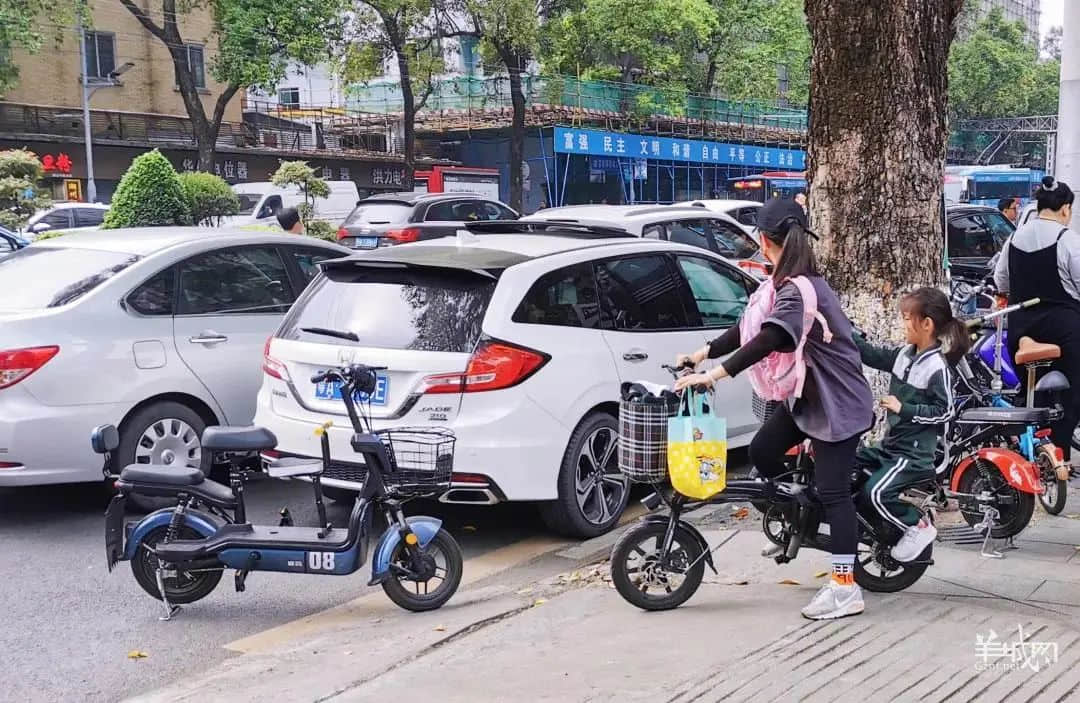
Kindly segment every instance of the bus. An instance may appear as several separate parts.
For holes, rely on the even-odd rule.
[[[1045,175],[1044,171],[1036,169],[1014,167],[1007,165],[995,166],[946,166],[945,191],[947,201],[992,206],[996,207],[1000,199],[1013,198],[1020,200],[1022,205],[1026,205],[1032,198],[1032,193]]]
[[[753,200],[763,203],[772,198],[792,199],[799,193],[805,193],[807,189],[807,181],[803,172],[786,172],[776,171],[729,179],[729,183],[737,198],[745,200]]]

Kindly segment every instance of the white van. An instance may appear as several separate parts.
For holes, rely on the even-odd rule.
[[[268,182],[235,183],[232,187],[240,200],[240,212],[237,217],[223,218],[222,225],[248,225],[253,224],[276,225],[275,217],[278,211],[286,207],[297,207],[304,202],[304,197],[297,186],[280,187]],[[330,191],[329,198],[316,198],[315,205],[316,218],[327,221],[335,227],[339,227],[356,205],[359,199],[359,194],[355,183],[351,181],[327,181]]]

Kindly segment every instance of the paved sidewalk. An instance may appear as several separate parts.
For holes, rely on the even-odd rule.
[[[1040,517],[1003,561],[980,558],[976,547],[936,546],[934,564],[915,586],[900,594],[867,594],[867,613],[837,622],[806,622],[798,612],[816,590],[828,565],[827,555],[806,551],[794,563],[781,566],[758,556],[763,539],[749,516],[743,531],[709,530],[710,545],[724,544],[714,553],[719,575],[709,574],[697,595],[676,611],[646,614],[625,603],[604,579],[572,576],[538,582],[498,585],[463,591],[438,613],[405,615],[384,599],[364,602],[365,618],[274,649],[233,657],[214,671],[135,700],[148,701],[294,701],[369,701],[381,695],[396,701],[605,701],[834,700],[858,697],[873,701],[1062,701],[1080,699],[1080,519]],[[1020,626],[1027,643],[1056,644],[1057,660],[1038,668],[1007,669],[999,657],[977,658],[976,638],[995,636],[1011,653]]]

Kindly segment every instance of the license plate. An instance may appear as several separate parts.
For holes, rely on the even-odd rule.
[[[112,498],[107,510],[105,518],[105,532],[106,552],[108,568],[110,572],[119,560],[123,552],[124,519],[126,498],[118,494]]]
[[[375,392],[369,397],[366,393],[355,393],[355,401],[362,403],[369,403],[375,406],[385,406],[388,398],[389,379],[385,376],[377,376]],[[328,400],[342,400],[341,384],[338,380],[329,382],[323,382],[315,384],[315,395],[317,399]]]
[[[355,241],[356,242],[355,247],[364,249],[377,248],[379,240],[379,237],[357,237]]]

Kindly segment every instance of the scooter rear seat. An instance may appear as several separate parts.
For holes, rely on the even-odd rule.
[[[1061,348],[1057,345],[1040,343],[1029,337],[1022,337],[1019,342],[1018,350],[1014,359],[1017,364],[1023,365],[1036,362],[1053,360],[1061,357]]]
[[[269,430],[260,426],[238,427],[213,426],[205,429],[202,439],[202,449],[214,452],[249,452],[266,450],[274,448],[277,444],[276,436]]]
[[[195,496],[211,504],[224,508],[235,507],[236,499],[231,488],[211,480],[207,480],[201,470],[195,468],[147,464],[138,464],[125,467],[121,472],[119,481],[133,487],[135,493],[154,496],[170,497],[182,492]]]
[[[959,421],[963,423],[997,424],[1008,425],[1044,425],[1050,421],[1050,410],[1046,408],[1028,408],[1024,407],[1012,408],[986,407],[984,408],[974,408],[963,411],[959,417]]]

